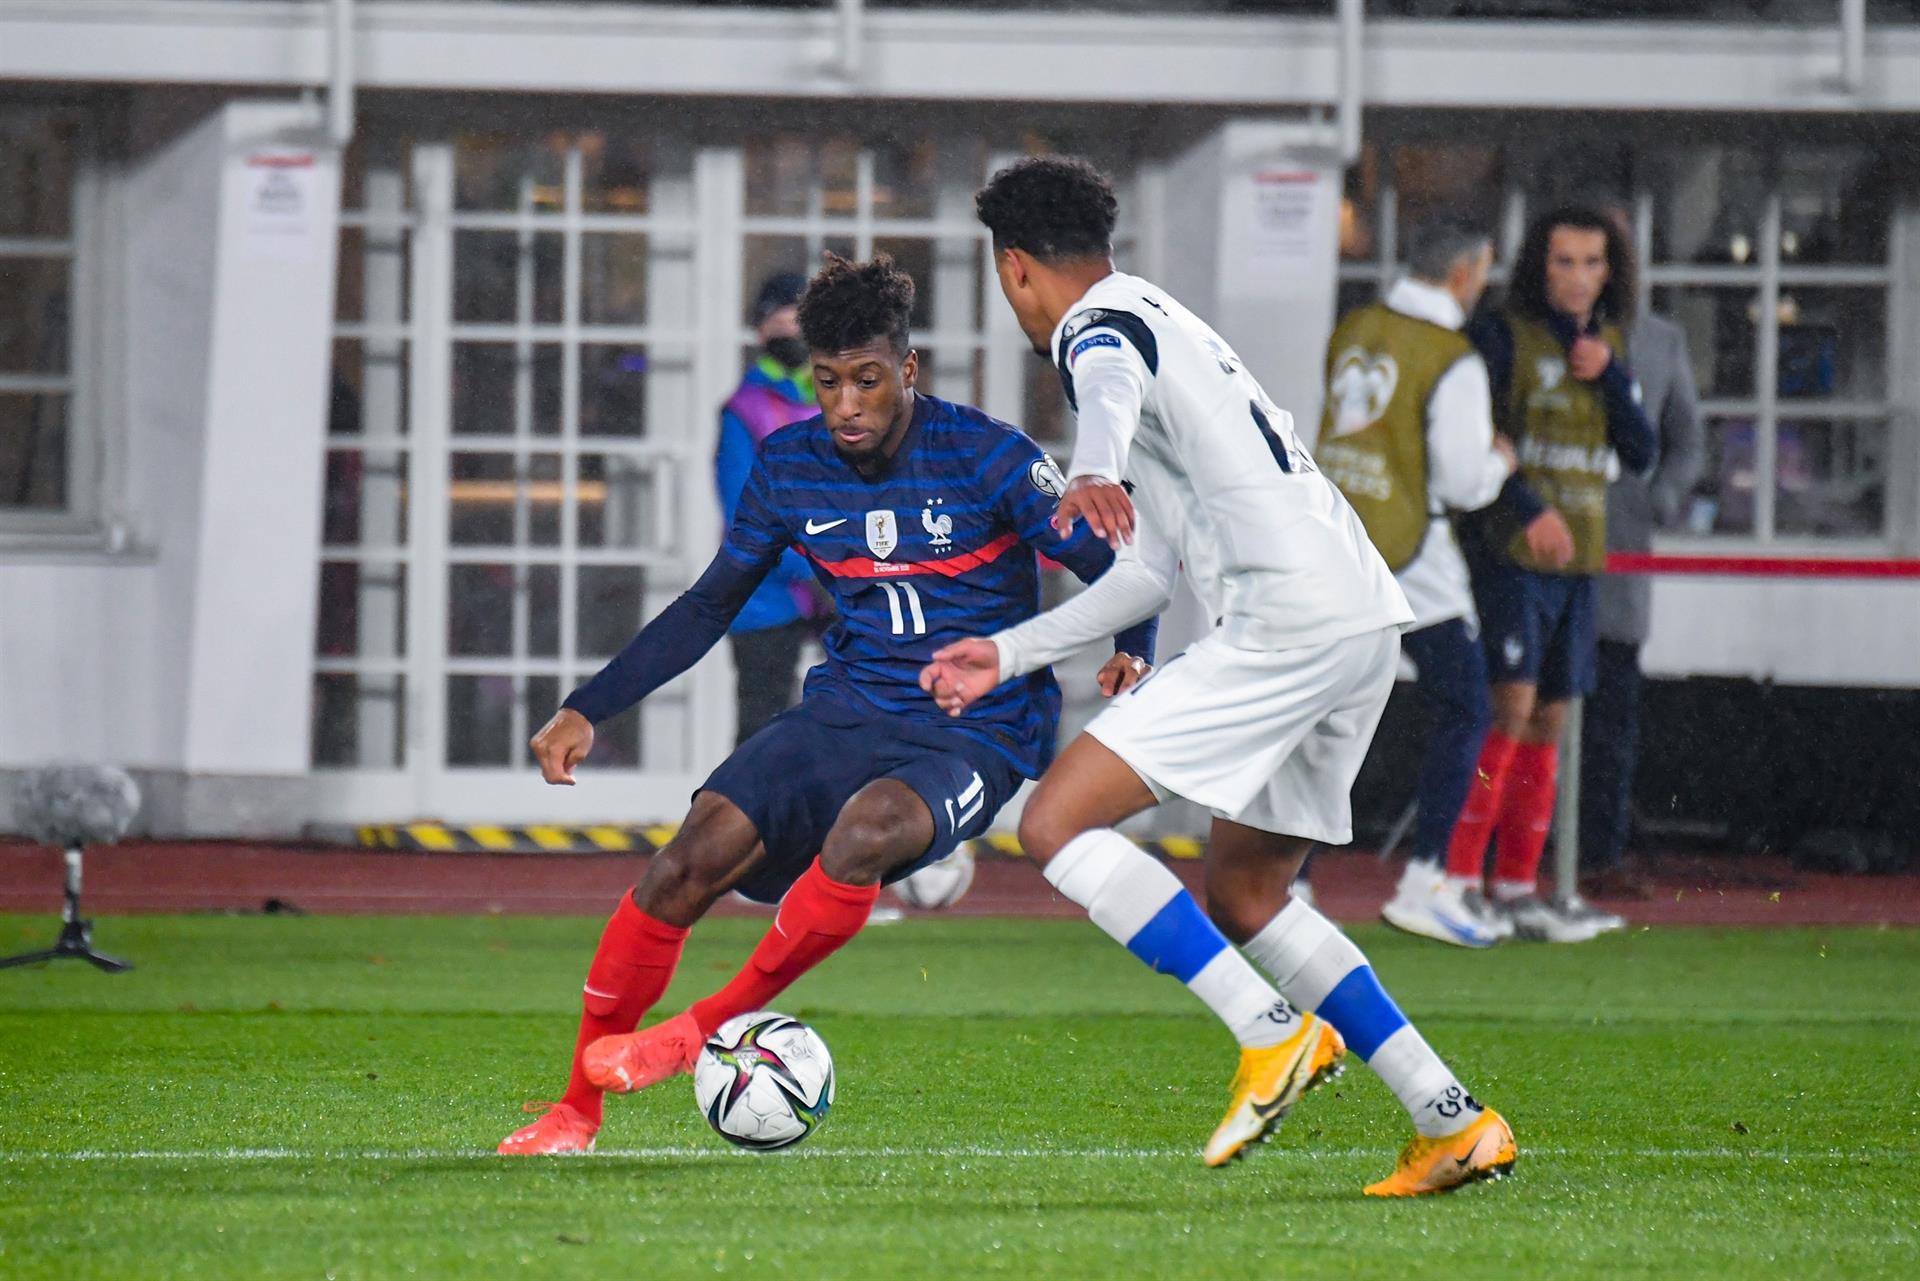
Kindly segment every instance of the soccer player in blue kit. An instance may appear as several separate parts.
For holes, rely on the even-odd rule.
[[[825,637],[826,661],[808,674],[803,701],[744,742],[696,792],[684,824],[614,911],[588,971],[570,1081],[562,1099],[498,1146],[503,1154],[589,1152],[602,1119],[602,1091],[629,1092],[689,1070],[703,1040],[729,1018],[763,1006],[862,929],[880,889],[984,832],[1001,806],[1053,759],[1060,691],[1045,668],[1003,687],[954,720],[919,690],[919,671],[944,643],[1023,622],[1039,611],[1038,551],[1092,582],[1114,561],[1112,551],[1087,529],[1062,537],[1051,524],[1063,482],[1056,466],[1025,434],[978,411],[918,393],[908,330],[914,283],[882,256],[861,265],[835,258],[811,281],[799,309],[822,413],[766,439],[720,550],[699,580],[566,702],[532,742],[547,782],[566,785],[593,744],[593,725],[621,712],[690,667],[722,637],[735,614],[789,546],[798,546],[835,602],[839,619]],[[691,925],[729,890],[781,907],[748,963],[724,988],[641,1034],[633,1030],[667,987]],[[1132,686],[1152,661],[1153,622],[1125,630],[1098,680],[1108,696]]]

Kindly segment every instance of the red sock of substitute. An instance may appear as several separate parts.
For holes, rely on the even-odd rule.
[[[1479,755],[1474,776],[1449,841],[1447,860],[1447,876],[1479,885],[1483,877],[1486,851],[1495,823],[1501,812],[1518,742],[1495,728],[1487,733]]]
[[[824,873],[817,858],[792,886],[782,900],[774,922],[746,964],[722,989],[688,1007],[702,1036],[711,1035],[722,1023],[739,1014],[763,1009],[798,978],[841,947],[863,928],[879,893],[879,885],[859,886],[837,882]]]
[[[567,1090],[562,1100],[597,1124],[603,1115],[603,1093],[584,1076],[580,1058],[586,1046],[601,1037],[631,1033],[668,986],[690,930],[661,922],[639,908],[629,893],[625,895],[606,926],[588,972],[583,992],[583,1011]]]
[[[1557,782],[1558,745],[1548,744],[1521,744],[1515,753],[1500,817],[1494,875],[1494,892],[1501,897],[1513,897],[1533,892],[1554,812]]]

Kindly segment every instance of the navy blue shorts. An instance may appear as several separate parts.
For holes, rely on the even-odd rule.
[[[1596,685],[1597,635],[1595,616],[1595,582],[1593,576],[1535,572],[1489,556],[1474,556],[1469,563],[1490,682],[1520,681],[1534,684],[1541,701],[1558,701],[1592,692]]]
[[[776,903],[814,860],[845,804],[866,785],[881,779],[898,779],[922,798],[934,818],[935,838],[918,858],[893,870],[884,879],[888,884],[950,854],[960,842],[982,835],[1001,807],[1017,792],[1024,779],[1012,763],[988,746],[955,729],[856,709],[837,699],[815,695],[778,716],[743,743],[708,777],[701,790],[715,792],[735,804],[756,825],[767,855],[735,889],[759,902]]]

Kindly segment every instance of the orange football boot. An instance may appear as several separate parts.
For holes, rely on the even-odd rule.
[[[598,1127],[568,1103],[530,1102],[523,1104],[523,1111],[530,1113],[545,1111],[540,1119],[512,1133],[498,1145],[497,1153],[507,1155],[559,1155],[592,1153]]]
[[[1413,1196],[1444,1192],[1478,1181],[1503,1178],[1517,1161],[1517,1146],[1510,1126],[1497,1112],[1486,1108],[1475,1121],[1456,1134],[1434,1138],[1415,1136],[1401,1153],[1395,1171],[1385,1179],[1363,1189],[1369,1196]]]
[[[630,1093],[690,1071],[704,1040],[690,1012],[684,1012],[640,1032],[599,1038],[588,1045],[582,1056],[582,1067],[589,1081],[607,1092]]]

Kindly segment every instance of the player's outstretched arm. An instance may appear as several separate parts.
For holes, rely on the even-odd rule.
[[[744,564],[730,547],[723,547],[697,582],[645,626],[616,657],[564,701],[562,709],[535,735],[530,744],[547,783],[571,785],[573,767],[591,751],[594,725],[617,715],[690,668],[720,639],[772,565],[766,557]]]

